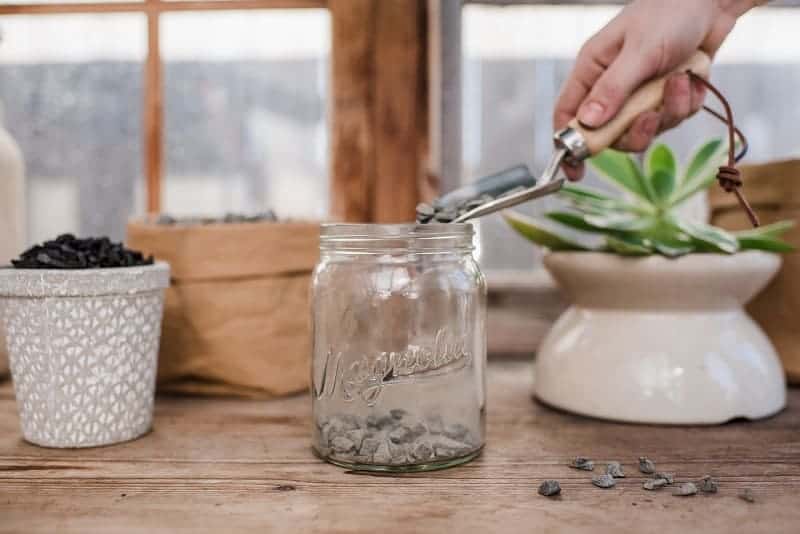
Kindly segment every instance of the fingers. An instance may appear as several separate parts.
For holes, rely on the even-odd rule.
[[[706,87],[699,82],[693,81],[691,84],[691,97],[690,114],[694,114],[703,106],[707,90],[706,91]]]
[[[570,163],[566,162],[562,164],[562,169],[564,173],[570,181],[578,181],[583,178],[585,171],[585,167],[583,163],[579,162],[575,163]]]
[[[562,128],[576,116],[579,107],[586,97],[593,86],[606,70],[607,66],[613,62],[621,49],[623,33],[620,22],[616,18],[583,45],[577,57],[575,64],[561,90],[554,109],[553,123],[556,130]]]
[[[628,130],[613,146],[615,149],[632,152],[640,152],[646,150],[649,145],[658,132],[662,117],[660,112],[656,111],[649,111],[643,113],[636,118]]]
[[[668,78],[664,86],[664,92],[663,109],[661,119],[660,130],[669,129],[676,126],[685,119],[689,117],[692,112],[692,92],[690,80],[688,74],[677,74]]]
[[[663,105],[660,110],[641,114],[634,122],[625,134],[612,147],[624,151],[638,152],[646,150],[656,135],[668,129],[675,127],[699,110],[703,103],[705,95],[705,87],[697,82],[693,83],[687,74],[675,74],[668,79],[665,85]]]
[[[595,83],[585,101],[581,104],[577,114],[578,120],[586,126],[593,128],[601,127],[616,114],[630,94],[644,82],[658,72],[661,62],[661,58],[654,58],[652,54],[634,50],[634,46],[626,45],[617,57]]]

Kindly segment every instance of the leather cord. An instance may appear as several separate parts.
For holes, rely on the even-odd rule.
[[[724,123],[728,129],[728,160],[727,165],[720,166],[716,177],[719,184],[726,192],[735,194],[740,205],[747,215],[753,227],[758,227],[760,223],[758,217],[741,191],[742,183],[740,172],[736,167],[736,163],[743,158],[749,148],[747,140],[740,130],[735,126],[731,106],[727,100],[716,87],[703,77],[688,69],[687,74],[694,80],[699,82],[715,95],[723,105],[725,111],[724,115],[704,105],[703,109]],[[738,154],[735,153],[735,139],[737,135],[741,141],[742,146]]]

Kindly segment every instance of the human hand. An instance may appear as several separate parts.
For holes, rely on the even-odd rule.
[[[649,79],[669,73],[699,49],[713,57],[735,24],[737,18],[760,2],[755,0],[637,0],[622,9],[618,15],[583,45],[572,72],[562,88],[554,111],[554,126],[557,131],[575,117],[588,128],[600,127],[613,118],[630,94]],[[671,75],[664,87],[664,103],[659,110],[644,112],[637,117],[628,130],[615,144],[614,148],[630,151],[644,151],[655,135],[678,124],[701,108],[705,93],[704,86],[692,81],[686,73]],[[571,180],[578,180],[583,174],[583,164],[564,165],[564,171]]]

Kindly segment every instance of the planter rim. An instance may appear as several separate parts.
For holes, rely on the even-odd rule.
[[[746,260],[755,260],[770,257],[776,257],[780,259],[783,255],[773,252],[758,250],[746,250],[732,254],[716,253],[712,252],[706,253],[691,253],[675,258],[671,258],[658,254],[642,256],[627,256],[609,252],[587,251],[549,251],[545,253],[545,257],[577,257],[594,262],[604,262],[608,264],[620,264],[626,268],[643,267],[666,269],[677,266],[697,265],[703,263],[735,264]]]
[[[162,290],[168,287],[170,282],[170,265],[160,260],[152,265],[129,267],[82,269],[28,269],[0,268],[0,297],[25,298],[69,297],[90,297],[120,295],[125,295]]]
[[[574,303],[588,307],[627,309],[717,309],[741,305],[748,301],[764,287],[780,267],[782,259],[778,254],[761,251],[744,251],[733,255],[706,253],[691,254],[673,259],[657,256],[631,257],[599,252],[553,252],[545,255],[543,264],[562,288],[571,296]]]

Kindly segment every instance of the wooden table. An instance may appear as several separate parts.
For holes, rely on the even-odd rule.
[[[319,462],[309,451],[309,399],[303,396],[273,401],[206,400],[158,397],[154,432],[141,439],[124,445],[84,450],[55,450],[36,447],[22,442],[10,385],[0,386],[0,532],[172,531],[179,528],[224,532],[250,529],[262,532],[556,532],[725,532],[800,533],[800,390],[791,391],[788,409],[778,416],[761,422],[740,422],[712,428],[658,427],[615,424],[563,414],[533,402],[530,396],[530,369],[528,363],[507,361],[491,363],[488,445],[483,456],[470,464],[445,471],[399,477],[359,475]],[[671,496],[670,491],[648,492],[640,488],[644,477],[635,469],[638,455],[649,455],[661,470],[675,473],[678,480],[694,480],[709,472],[720,480],[720,493],[683,498]],[[614,489],[603,490],[590,485],[590,474],[565,467],[568,459],[576,455],[623,462],[627,475]],[[564,494],[556,500],[537,495],[538,484],[547,477],[560,480]],[[751,488],[757,501],[751,504],[736,497],[743,488]]]

